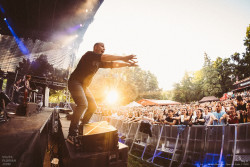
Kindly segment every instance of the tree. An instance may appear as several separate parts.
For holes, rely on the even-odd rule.
[[[203,84],[204,96],[207,96],[216,95],[220,94],[221,90],[221,88],[219,82],[219,75],[218,70],[217,72],[214,66],[213,67],[213,62],[211,60],[207,55],[205,52],[204,59],[204,64],[202,70],[203,70],[204,78]]]
[[[173,100],[180,102],[184,102],[184,100],[182,94],[182,88],[180,84],[181,83],[176,83],[172,86],[174,87],[173,94]]]
[[[246,35],[246,37],[244,41],[244,46],[246,46],[246,52],[241,55],[239,54],[241,53],[236,52],[232,55],[231,56],[231,60],[232,60],[234,64],[232,66],[233,73],[233,77],[235,77],[235,80],[240,80],[250,76],[250,24],[247,28]]]
[[[245,60],[245,67],[246,71],[245,72],[245,76],[248,77],[250,76],[250,24],[247,28],[246,35],[246,37],[244,41],[244,46],[246,46],[246,53],[243,53],[243,56]]]
[[[22,74],[28,74],[30,72],[31,64],[30,60],[29,59],[25,59],[23,58],[22,62],[19,62],[19,73]]]
[[[191,81],[191,77],[188,72],[185,72],[184,76],[181,82],[182,90],[182,94],[181,98],[182,97],[184,102],[186,103],[191,101],[192,99],[193,93],[192,88],[193,90],[193,83]]]
[[[22,62],[19,62],[19,73],[24,75],[29,74],[34,76],[45,77],[49,79],[50,80],[60,82],[65,82],[65,78],[69,77],[68,76],[68,69],[64,69],[60,68],[61,69],[55,68],[54,68],[52,64],[49,63],[46,55],[40,55],[38,58],[31,62],[29,59],[23,59]]]
[[[213,63],[214,68],[215,68],[219,75],[219,78],[218,83],[219,83],[222,91],[217,93],[218,96],[222,96],[224,92],[225,93],[228,92],[232,87],[233,83],[231,78],[232,74],[232,64],[230,62],[230,58],[227,58],[223,59],[219,57],[217,57],[217,58]]]
[[[126,68],[110,69],[100,69],[98,72],[95,76],[90,87],[98,103],[102,103],[104,100],[106,95],[105,93],[105,89],[116,89],[120,94],[120,104],[126,104],[130,102],[135,100],[139,100],[143,98],[152,99],[161,99],[162,97],[161,93],[161,89],[159,89],[158,84],[157,77],[149,71],[142,70],[142,69],[138,67],[134,68],[128,68],[124,67]]]
[[[203,70],[197,70],[199,71],[195,71],[193,75],[191,83],[192,81],[193,85],[193,92],[192,101],[197,101],[201,99],[203,96],[204,98],[204,92],[203,88],[204,82],[204,75]]]
[[[36,60],[31,63],[31,66],[30,73],[35,76],[39,76],[46,77],[51,73],[53,72],[53,66],[49,63],[46,55],[40,55]]]
[[[197,101],[205,96],[214,96],[221,97],[225,93],[229,91],[233,88],[233,83],[237,78],[240,80],[250,76],[250,25],[248,25],[246,33],[246,37],[244,41],[244,46],[246,46],[246,52],[241,55],[237,52],[231,55],[231,59],[227,58],[222,59],[221,57],[217,57],[215,61],[212,61],[206,53],[204,55],[204,63],[202,69],[193,73],[193,75],[188,75],[186,72],[180,83],[175,83],[173,92],[173,99],[180,102],[184,102]]]

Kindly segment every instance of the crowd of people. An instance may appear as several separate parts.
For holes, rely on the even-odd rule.
[[[237,96],[229,98],[223,101],[210,102],[202,103],[195,103],[178,105],[158,106],[144,106],[127,108],[125,107],[121,107],[111,110],[104,107],[100,108],[99,112],[104,116],[110,116],[124,121],[129,123],[132,122],[147,122],[153,124],[182,125],[219,125],[232,124],[245,123],[250,122],[250,90],[245,92],[237,93]]]

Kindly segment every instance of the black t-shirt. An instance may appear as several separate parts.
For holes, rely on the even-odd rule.
[[[170,117],[166,117],[165,121],[166,120],[168,122],[173,123],[174,121],[175,120]]]
[[[98,70],[102,65],[101,58],[102,54],[97,54],[92,51],[88,51],[83,55],[76,68],[71,75],[69,80],[74,80],[78,81],[84,85],[88,87],[91,82],[93,77]]]
[[[245,103],[242,105],[238,104],[237,107],[237,111],[240,110],[244,111],[242,110],[246,111],[246,103]],[[240,118],[239,123],[244,123],[244,119],[242,113],[240,113]]]
[[[245,110],[246,112],[246,103],[245,103],[242,105],[238,104],[237,106],[237,110]]]
[[[200,118],[196,117],[195,120],[196,121],[192,124],[197,125],[204,125],[206,123],[204,122],[198,121],[198,119],[204,119],[202,115],[201,116]]]

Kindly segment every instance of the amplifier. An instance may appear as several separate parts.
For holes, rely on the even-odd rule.
[[[80,145],[80,150],[84,151],[85,152],[97,152],[114,151],[118,150],[118,142],[119,138],[118,136],[118,132],[116,128],[108,124],[108,122],[104,121],[100,121],[102,122],[97,122],[91,123],[84,125],[82,132],[78,133],[82,135],[79,135]]]
[[[35,103],[29,102],[28,104],[27,102],[26,115],[26,116],[30,116],[35,113],[37,113],[37,104]]]
[[[25,104],[21,104],[17,107],[16,114],[22,116],[30,116],[34,113],[37,113],[37,104],[35,103],[29,103]]]
[[[75,150],[72,145],[67,142],[66,143],[67,148],[68,152],[67,153],[63,152],[63,158],[62,162],[64,167],[84,167],[82,166],[91,167],[127,167],[128,155],[128,146],[125,145],[121,143],[118,144],[119,148],[115,151],[103,152],[97,152],[93,153],[89,152],[75,152]]]

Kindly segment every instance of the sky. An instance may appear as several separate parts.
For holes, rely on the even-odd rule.
[[[246,29],[250,24],[250,0],[156,0],[105,0],[95,15],[93,23],[91,23],[84,36],[83,41],[78,52],[79,57],[88,50],[92,50],[94,43],[99,42],[104,42],[106,49],[105,53],[109,54],[124,55],[134,54],[137,55],[138,63],[142,69],[151,71],[157,78],[159,83],[159,87],[169,91],[173,88],[173,84],[180,81],[184,75],[185,71],[189,72],[201,70],[203,63],[205,51],[213,61],[218,57],[226,58],[236,52],[242,53],[246,50],[242,42],[246,36]]]

